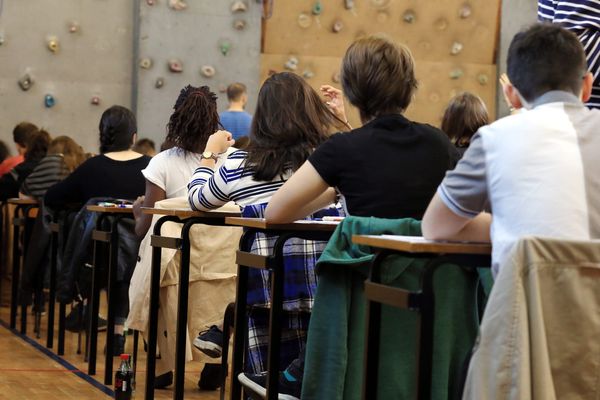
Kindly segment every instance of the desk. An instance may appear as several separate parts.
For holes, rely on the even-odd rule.
[[[31,232],[31,224],[27,223],[30,211],[38,207],[38,201],[30,199],[8,199],[8,204],[16,205],[13,216],[13,244],[12,259],[13,265],[11,299],[10,322],[10,328],[15,329],[17,313],[19,292],[21,263],[27,249]],[[21,334],[26,334],[27,309],[27,305],[22,305],[21,310],[21,325],[20,330]],[[19,239],[21,226],[24,229],[23,254],[19,247]]]
[[[119,235],[117,227],[120,220],[124,218],[133,218],[133,208],[117,207],[107,207],[95,205],[88,205],[86,210],[99,213],[96,223],[96,228],[92,234],[94,245],[92,284],[91,295],[89,302],[90,323],[89,327],[86,347],[88,358],[88,375],[95,375],[96,368],[97,343],[100,282],[100,269],[97,264],[99,248],[99,243],[107,243],[109,247],[109,258],[107,291],[108,303],[105,364],[104,385],[112,385],[113,361],[115,305],[114,290],[116,283]],[[112,216],[110,231],[102,230],[103,221]]]
[[[271,286],[272,292],[269,326],[268,368],[267,389],[267,400],[278,399],[279,358],[281,335],[278,322],[281,318],[282,314],[284,275],[283,260],[283,249],[286,241],[292,238],[298,238],[306,240],[328,240],[339,223],[332,221],[317,221],[303,220],[288,224],[268,224],[264,219],[254,218],[226,218],[227,224],[246,228],[240,242],[240,249],[237,253],[238,271],[238,280],[236,293],[233,358],[232,364],[231,391],[231,399],[241,399],[241,386],[236,376],[243,371],[244,346],[247,330],[246,309],[248,285],[248,268],[267,269],[272,273]],[[254,235],[259,232],[278,236],[273,250],[273,254],[269,256],[262,256],[250,253],[251,247]]]
[[[372,262],[369,279],[365,283],[365,294],[368,300],[365,372],[363,387],[363,399],[377,398],[377,391],[379,356],[379,342],[381,318],[381,305],[384,304],[399,308],[417,310],[421,312],[420,329],[420,345],[418,350],[418,399],[430,399],[433,349],[434,307],[433,276],[437,267],[445,263],[455,263],[462,266],[477,267],[491,267],[491,243],[444,242],[427,240],[421,237],[385,235],[376,236],[368,235],[356,235],[352,237],[353,243],[370,246],[376,249],[376,255]],[[426,258],[430,259],[425,266],[421,291],[413,292],[380,284],[380,268],[384,259],[393,254],[399,254],[416,258]]]
[[[191,247],[189,233],[193,225],[200,224],[215,226],[225,226],[226,217],[240,216],[240,212],[224,212],[218,211],[204,212],[181,209],[142,208],[143,213],[162,216],[155,223],[151,240],[151,244],[153,248],[150,293],[148,345],[146,376],[145,399],[154,399],[154,389],[158,316],[160,281],[161,257],[162,248],[181,249],[181,259],[179,275],[179,285],[176,334],[176,359],[173,398],[177,400],[182,400],[184,396],[185,360],[187,319],[188,309],[190,254]],[[160,236],[162,225],[167,222],[183,223],[180,239]]]

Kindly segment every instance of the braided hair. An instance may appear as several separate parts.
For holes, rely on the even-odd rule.
[[[194,152],[198,153],[203,150],[210,135],[211,135],[222,127],[220,123],[217,108],[217,96],[212,92],[208,86],[194,87],[189,85],[182,89],[173,108],[174,110],[167,125],[167,134],[166,141],[188,152]]]
[[[104,153],[128,150],[132,146],[133,136],[137,131],[137,127],[135,115],[128,109],[121,106],[116,105],[105,110],[101,117],[99,126],[100,136],[100,153]]]

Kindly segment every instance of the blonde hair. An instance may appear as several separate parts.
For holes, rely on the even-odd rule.
[[[67,136],[58,136],[50,142],[47,154],[49,155],[58,154],[62,155],[66,166],[71,173],[74,170],[86,160],[85,154],[81,146],[76,143],[73,139]]]

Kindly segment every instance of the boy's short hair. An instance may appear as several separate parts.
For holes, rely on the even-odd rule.
[[[341,82],[344,93],[352,105],[358,107],[362,121],[366,121],[378,116],[405,110],[409,105],[417,86],[417,82],[414,72],[414,61],[409,49],[402,45],[398,45],[384,37],[370,36],[356,41],[348,48],[342,61],[341,74]]]
[[[587,63],[584,50],[579,40],[575,34],[557,25],[548,23],[538,23],[516,34],[509,47],[507,62],[507,73],[511,82],[527,102],[532,101],[549,91],[556,90],[568,91],[578,95],[587,71]]]
[[[146,138],[141,138],[143,139],[140,139],[133,145],[132,150],[145,155],[152,156],[156,154],[155,142],[150,139]]]
[[[29,140],[30,136],[34,133],[38,131],[38,127],[30,122],[22,122],[14,127],[13,132],[13,139],[14,143],[18,144],[23,147],[27,147]]]
[[[228,86],[227,89],[227,96],[229,101],[238,101],[242,98],[240,97],[247,92],[247,90],[246,86],[242,83],[236,82],[238,83],[233,83]]]

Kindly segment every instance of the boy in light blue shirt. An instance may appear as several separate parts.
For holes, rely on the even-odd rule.
[[[235,140],[248,135],[250,131],[252,116],[246,112],[244,110],[248,99],[246,86],[241,83],[233,83],[227,87],[227,95],[229,103],[228,110],[220,114],[220,121],[225,130],[230,132]]]

